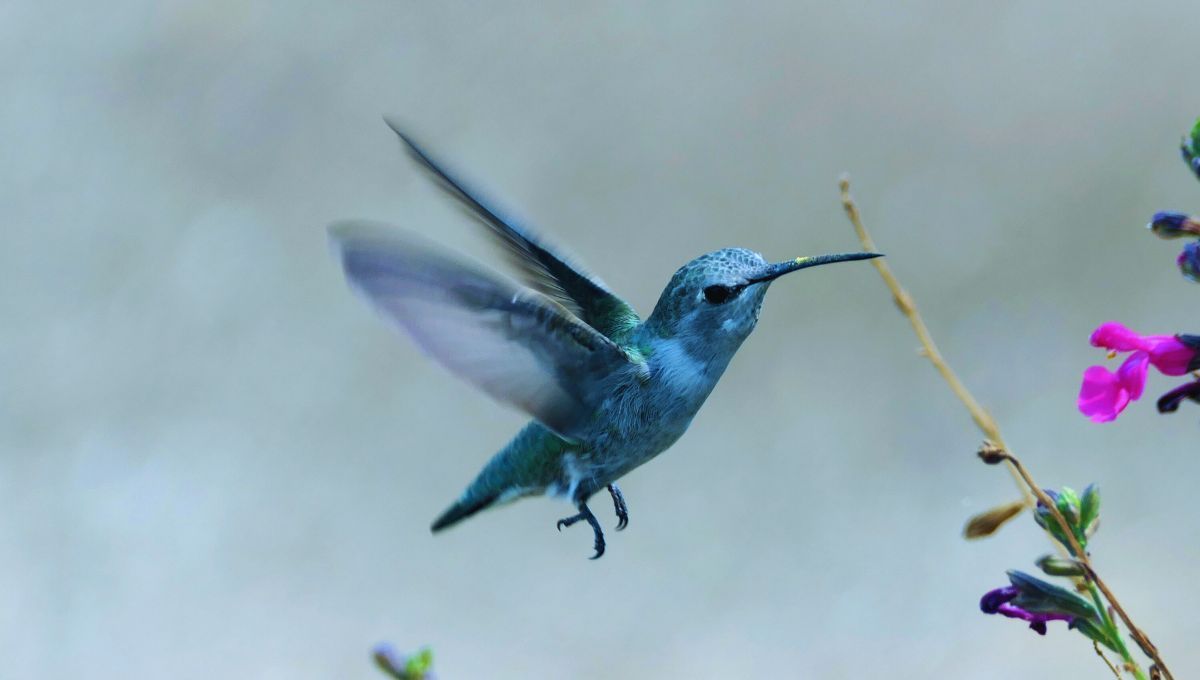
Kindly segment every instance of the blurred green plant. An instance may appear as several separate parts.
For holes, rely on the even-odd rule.
[[[375,664],[387,675],[395,680],[437,680],[432,670],[433,662],[433,653],[429,647],[423,647],[416,653],[410,656],[400,654],[389,644],[383,643],[376,646],[372,654]]]
[[[1200,178],[1200,118],[1198,118],[1189,135],[1185,136],[1181,144],[1181,152],[1184,160],[1195,174]]]

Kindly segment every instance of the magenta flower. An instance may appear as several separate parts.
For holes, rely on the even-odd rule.
[[[1182,375],[1193,369],[1197,358],[1196,345],[1182,341],[1179,336],[1165,335],[1142,336],[1115,322],[1106,322],[1096,329],[1089,340],[1093,346],[1104,348],[1115,353],[1131,352],[1116,372],[1111,372],[1102,366],[1090,366],[1084,373],[1078,399],[1078,410],[1094,422],[1112,421],[1128,404],[1142,396],[1147,376],[1148,366],[1152,365],[1163,374],[1173,376]]]

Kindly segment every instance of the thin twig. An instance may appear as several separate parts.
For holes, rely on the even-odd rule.
[[[918,311],[912,298],[900,285],[883,258],[871,260],[891,292],[896,304],[909,321],[922,345],[925,354],[970,412],[972,418],[985,435],[996,444],[1004,461],[1021,488],[1028,506],[1033,506],[1033,496],[1049,511],[1061,529],[1076,559],[1085,571],[1085,578],[1098,587],[1144,653],[1154,661],[1154,666],[1169,680],[1173,677],[1149,639],[1132,621],[1112,592],[1095,571],[1087,554],[1076,540],[1073,530],[1054,502],[1036,483],[1024,466],[1008,449],[996,423],[961,382],[942,357]],[[858,209],[851,196],[849,178],[844,174],[839,182],[842,205],[864,248],[875,253],[877,248],[862,222]]]
[[[922,346],[922,354],[932,363],[954,393],[967,408],[973,420],[986,437],[1004,450],[1008,450],[998,426],[992,417],[980,404],[952,370],[939,351],[911,296],[900,284],[892,272],[885,258],[876,258],[871,261],[893,295],[894,302],[910,323]],[[843,175],[839,181],[842,205],[864,249],[870,252],[878,252],[875,244],[863,224],[858,210],[849,191],[849,175]],[[1025,507],[1034,506],[1034,498],[1022,484],[1014,468],[1009,464],[1009,470],[1022,495]]]
[[[1117,680],[1121,680],[1121,676],[1120,672],[1109,660],[1102,650],[1097,642],[1093,640],[1093,646],[1096,653],[1103,661],[1117,679]]]

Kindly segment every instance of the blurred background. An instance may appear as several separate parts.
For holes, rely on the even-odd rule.
[[[1043,640],[1018,623],[979,614],[978,597],[1051,548],[1027,516],[980,543],[959,538],[967,516],[1017,497],[1009,476],[974,459],[980,433],[916,349],[916,341],[871,267],[846,265],[799,274],[772,288],[759,325],[686,435],[670,451],[622,480],[633,521],[618,535],[606,499],[597,499],[610,550],[593,564],[588,529],[553,530],[569,506],[539,498],[485,514],[434,538],[427,527],[524,420],[432,365],[348,291],[326,244],[325,224],[345,216],[391,220],[500,267],[489,241],[412,166],[380,116],[394,114],[425,144],[648,312],[671,272],[698,253],[739,244],[777,259],[857,248],[838,203],[836,177],[849,170],[868,226],[923,310],[946,356],[990,409],[1042,484],[1103,487],[1104,525],[1093,545],[1097,565],[1180,678],[1199,674],[1200,592],[1189,583],[1200,555],[1195,407],[1159,417],[1152,399],[1177,381],[1152,376],[1146,397],[1111,425],[1092,425],[1074,410],[1081,371],[1104,357],[1086,341],[1097,324],[1115,318],[1145,333],[1194,332],[1199,288],[1180,279],[1173,262],[1178,249],[1142,229],[1155,209],[1200,210],[1200,187],[1178,158],[1178,141],[1200,112],[1194,67],[1197,3],[1010,3],[951,8],[942,3],[779,3],[724,9],[688,2],[629,5],[193,2],[9,3],[0,6],[0,195],[5,246],[0,255],[0,678],[379,678],[367,655],[376,641],[434,646],[441,678],[910,677],[1105,677],[1086,639],[1055,624]]]

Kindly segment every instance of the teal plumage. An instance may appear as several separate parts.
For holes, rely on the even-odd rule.
[[[772,265],[752,250],[729,248],[703,255],[680,268],[670,279],[651,315],[643,322],[628,304],[609,290],[605,284],[483,200],[390,122],[414,159],[480,222],[511,255],[527,286],[517,286],[479,266],[468,264],[411,234],[377,223],[343,222],[329,229],[349,283],[388,319],[402,328],[434,359],[501,402],[514,406],[535,418],[489,461],[458,499],[431,526],[438,532],[484,509],[524,497],[544,494],[564,498],[577,506],[578,514],[559,521],[560,528],[585,520],[594,530],[596,558],[605,552],[604,534],[586,502],[598,491],[608,488],[623,529],[629,514],[615,481],[671,446],[683,434],[757,320],[769,283],[789,272],[826,263],[872,258],[874,252],[799,258]]]

